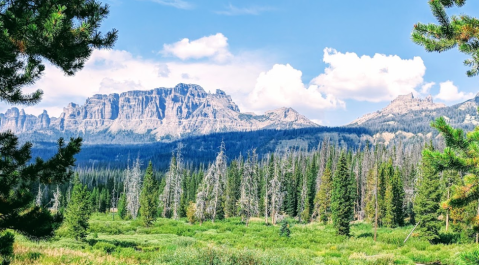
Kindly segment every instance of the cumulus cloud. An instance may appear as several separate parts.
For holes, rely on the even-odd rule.
[[[308,88],[302,83],[302,72],[289,65],[275,64],[271,70],[261,73],[258,78],[254,89],[249,98],[250,107],[260,110],[290,106],[294,108],[310,112],[314,110],[332,109],[340,107],[345,107],[345,103],[330,94],[322,94],[316,85],[312,85]]]
[[[208,58],[212,59],[217,62],[225,62],[229,60],[233,57],[228,48],[228,40],[223,34],[219,33],[215,35],[207,36],[199,39],[190,41],[187,37],[178,42],[171,44],[165,44],[161,53],[166,56],[171,55],[179,58],[182,60],[195,59]]]
[[[440,90],[439,94],[434,97],[436,98],[445,101],[451,101],[466,100],[474,97],[473,93],[469,93],[459,92],[458,87],[454,85],[452,81],[448,81],[440,83]]]
[[[342,99],[352,99],[362,101],[378,102],[391,100],[400,95],[411,93],[417,93],[415,88],[422,84],[426,68],[423,61],[419,56],[412,59],[403,59],[395,55],[390,55],[376,54],[372,57],[364,55],[360,57],[355,53],[342,53],[327,47],[324,51],[324,61],[328,66],[325,70],[325,72],[312,80],[311,84],[317,85],[320,91]]]
[[[221,15],[235,16],[236,15],[258,15],[266,11],[271,11],[272,9],[271,7],[261,6],[239,7],[234,6],[230,3],[225,9],[226,10],[217,11],[214,13]]]
[[[245,105],[244,99],[254,87],[259,74],[268,69],[269,64],[263,57],[253,53],[243,53],[239,54],[227,63],[219,63],[212,61],[178,62],[173,60],[165,62],[137,57],[126,51],[116,50],[95,50],[83,69],[74,76],[65,76],[63,72],[54,66],[47,64],[43,77],[34,85],[26,89],[26,92],[38,89],[44,90],[45,96],[40,104],[25,108],[26,112],[38,115],[45,109],[53,116],[58,117],[70,101],[79,104],[84,104],[86,98],[96,94],[120,93],[132,90],[149,90],[159,87],[172,87],[180,83],[194,83],[200,85],[207,91],[223,90],[230,94],[242,109]],[[3,105],[0,112],[4,111],[12,106]]]
[[[430,90],[436,83],[434,82],[430,82],[423,84],[421,88],[421,94],[429,94]]]
[[[179,0],[149,0],[151,1],[162,5],[171,6],[180,9],[192,9],[193,7],[194,6],[190,3],[185,1]]]
[[[158,70],[158,77],[165,77],[165,78],[169,77],[170,74],[170,70],[167,64],[160,64],[157,66]]]

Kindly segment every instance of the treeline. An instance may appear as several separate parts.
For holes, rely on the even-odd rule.
[[[172,152],[174,153],[179,142],[183,145],[183,157],[188,163],[197,168],[204,164],[214,161],[219,146],[224,142],[227,147],[226,153],[229,160],[237,157],[241,154],[245,154],[250,150],[255,149],[260,158],[270,153],[274,153],[278,150],[286,150],[294,147],[299,150],[310,151],[316,148],[324,138],[329,138],[331,143],[344,148],[356,148],[364,141],[363,137],[370,137],[374,134],[364,128],[326,127],[310,128],[284,130],[263,130],[243,132],[225,132],[199,136],[184,137],[180,140],[172,142],[154,142],[142,144],[123,144],[129,142],[125,141],[120,144],[106,144],[84,145],[81,152],[76,157],[78,166],[83,169],[93,165],[98,169],[118,168],[126,169],[129,159],[139,156],[142,161],[152,161],[154,169],[158,171],[167,171]],[[46,159],[56,152],[56,145],[53,143],[34,141],[32,157],[41,157]],[[42,138],[26,138],[29,140]]]
[[[462,178],[460,172],[435,173],[432,167],[422,160],[421,151],[425,148],[432,149],[432,145],[421,143],[406,146],[400,145],[389,147],[367,144],[352,150],[338,146],[326,139],[313,151],[291,151],[272,153],[260,158],[254,149],[234,159],[227,159],[225,143],[220,144],[215,160],[207,165],[195,167],[185,162],[180,145],[170,160],[168,171],[164,173],[154,172],[150,162],[147,184],[140,159],[136,159],[124,170],[96,170],[92,168],[79,170],[80,180],[89,188],[92,210],[98,212],[117,212],[121,218],[137,218],[144,215],[176,219],[186,217],[191,222],[215,221],[230,217],[241,217],[246,226],[252,217],[264,218],[265,223],[275,224],[286,217],[296,218],[300,222],[342,223],[344,233],[349,234],[349,221],[369,221],[379,226],[394,227],[419,223],[419,231],[432,241],[440,239],[439,232],[444,223],[447,231],[453,228],[465,241],[475,236],[469,221],[476,215],[477,203],[452,212],[442,209],[439,204],[450,197],[454,185],[461,185]],[[62,194],[60,205],[67,206],[71,187],[66,185],[46,194],[40,190],[37,200],[57,205],[54,199],[49,201],[41,198],[55,198],[55,192]],[[142,190],[148,184],[148,199],[141,200]],[[140,212],[144,204],[149,204],[150,213]]]

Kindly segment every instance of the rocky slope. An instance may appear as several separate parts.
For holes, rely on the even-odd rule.
[[[352,122],[348,127],[365,127],[371,130],[374,134],[375,140],[379,140],[387,143],[392,143],[405,140],[420,141],[434,139],[438,136],[438,132],[430,126],[431,122],[439,117],[444,117],[452,126],[465,129],[466,131],[473,130],[475,126],[479,125],[479,116],[477,110],[479,103],[479,94],[474,98],[452,106],[434,103],[431,97],[424,99],[417,99],[411,95],[400,96],[394,100],[383,110],[368,114]]]
[[[9,130],[29,138],[46,140],[65,135],[85,135],[87,140],[97,143],[114,141],[122,143],[125,141],[132,142],[171,140],[187,136],[207,134],[216,132],[247,131],[265,129],[287,129],[313,127],[319,126],[290,108],[283,108],[267,112],[263,115],[241,113],[238,107],[229,96],[219,89],[215,94],[207,93],[201,86],[180,84],[173,88],[159,88],[148,91],[131,91],[120,94],[96,95],[87,99],[84,105],[70,103],[58,118],[50,117],[46,111],[39,116],[27,115],[24,111],[13,108],[0,115],[0,131]]]
[[[391,102],[388,106],[381,110],[373,113],[371,113],[359,118],[351,123],[352,124],[360,125],[368,121],[377,119],[385,117],[393,117],[399,115],[403,115],[415,111],[429,111],[446,107],[446,105],[439,103],[434,103],[432,98],[433,97],[429,96],[425,99],[419,99],[414,97],[412,93],[411,94],[399,96]]]

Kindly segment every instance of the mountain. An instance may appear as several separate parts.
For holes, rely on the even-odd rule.
[[[414,97],[412,93],[411,94],[403,95],[399,96],[391,102],[388,106],[381,110],[373,113],[367,114],[357,119],[350,124],[353,125],[361,125],[369,121],[374,120],[379,120],[393,117],[397,116],[406,115],[411,112],[427,112],[446,107],[446,105],[439,103],[434,103],[432,98],[433,97],[429,96],[425,99],[419,99]]]
[[[84,105],[72,103],[65,107],[60,117],[50,117],[45,110],[40,116],[29,115],[23,110],[13,108],[0,115],[0,131],[11,130],[26,139],[48,141],[56,140],[60,136],[84,136],[86,143],[137,143],[159,141],[170,141],[188,136],[201,135],[220,132],[247,131],[266,129],[291,129],[313,127],[319,126],[291,108],[282,108],[267,112],[261,115],[240,112],[239,108],[225,92],[218,90],[214,94],[205,92],[203,88],[197,85],[180,84],[172,88],[159,88],[148,91],[131,91],[119,94],[101,95],[95,95],[87,99]]]
[[[434,103],[431,96],[424,99],[415,98],[412,94],[400,96],[391,102],[388,106],[381,110],[373,113],[367,114],[357,119],[348,125],[348,127],[365,127],[376,133],[375,139],[382,138],[388,143],[398,136],[409,139],[416,137],[431,139],[437,136],[437,131],[430,126],[431,122],[439,117],[444,117],[452,126],[462,128],[466,130],[472,130],[475,126],[479,125],[479,117],[477,111],[479,104],[479,94],[474,98],[452,106],[448,106],[438,103]]]

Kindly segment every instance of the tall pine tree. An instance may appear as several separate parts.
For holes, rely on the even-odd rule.
[[[350,232],[350,222],[353,216],[354,212],[354,198],[352,195],[351,186],[350,173],[348,169],[348,165],[346,156],[343,151],[340,156],[335,175],[333,179],[333,185],[331,201],[331,207],[333,223],[339,235],[344,235],[349,236]]]
[[[425,157],[422,160],[420,179],[418,179],[417,188],[417,192],[414,205],[415,218],[417,222],[420,222],[419,226],[420,236],[434,243],[439,237],[439,232],[441,225],[441,221],[438,219],[440,207],[441,193],[440,185],[441,185],[439,176],[433,167],[430,160]],[[424,153],[426,154],[429,151],[433,153],[434,149],[431,143],[425,147]]]
[[[67,229],[68,235],[78,240],[82,240],[86,238],[88,228],[90,227],[88,222],[92,212],[90,201],[90,193],[87,189],[87,186],[82,184],[79,179],[78,175],[76,175],[74,181],[74,185],[70,201],[66,210],[65,218],[65,222]]]
[[[158,203],[158,189],[157,191],[158,186],[154,177],[152,162],[150,161],[144,177],[142,190],[140,196],[140,213],[144,226],[148,227],[154,222],[157,216]]]

